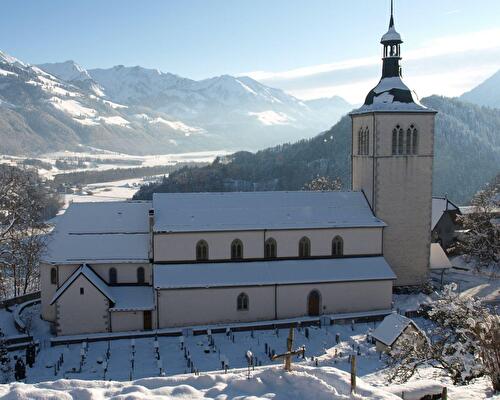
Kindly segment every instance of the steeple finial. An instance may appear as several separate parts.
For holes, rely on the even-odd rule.
[[[393,0],[391,0],[391,14],[389,28],[395,27],[394,26],[394,22],[393,11],[394,7],[393,4]]]

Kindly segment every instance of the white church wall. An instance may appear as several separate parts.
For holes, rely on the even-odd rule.
[[[122,311],[118,312],[110,312],[111,320],[111,328],[112,332],[135,331],[139,330],[143,330],[144,326],[144,322],[143,311]],[[154,323],[156,318],[153,318],[153,330],[155,327]]]
[[[266,232],[266,237],[275,239],[277,243],[277,253],[278,257],[298,257],[299,240],[306,235],[309,238],[311,243],[311,256],[330,256],[332,253],[332,241],[335,236],[342,236],[344,245],[344,255],[372,255],[381,253],[382,233],[382,228],[344,228],[342,229],[326,229],[304,230],[280,230],[274,231],[270,230]]]
[[[321,297],[321,314],[329,314],[391,309],[392,299],[392,281],[367,281],[363,282],[348,282],[278,286],[220,288],[168,290],[160,290],[158,299],[159,328],[237,322],[245,322],[292,318],[308,315],[308,296],[312,290],[319,290]],[[249,311],[238,311],[236,307],[237,297],[242,291],[249,296]]]
[[[41,305],[42,313],[41,311],[42,318],[48,321],[56,321],[56,309],[55,305],[49,305],[58,287],[60,287],[78,267],[78,265],[54,265],[45,263],[41,263],[40,268],[41,301]],[[57,273],[57,284],[51,284],[51,272],[52,268],[55,268]]]
[[[51,284],[51,269],[56,267],[52,265],[44,263],[40,263],[40,276],[41,298],[41,314],[43,319],[49,321],[55,321],[56,317],[56,313],[55,306],[51,306],[50,303],[57,289],[57,284]]]
[[[244,246],[244,258],[262,258],[264,254],[264,246],[265,240],[272,237],[277,241],[277,257],[298,257],[298,245],[301,238],[307,236],[311,242],[311,256],[331,256],[331,244],[334,237],[338,235],[344,239],[344,254],[349,255],[381,254],[382,228],[372,228],[313,229],[303,230],[278,230],[256,231],[224,232],[175,233],[169,234],[156,234],[154,240],[155,262],[170,261],[179,261],[194,260],[196,255],[196,245],[199,240],[205,240],[209,247],[209,259],[214,260],[231,259],[230,249],[231,243],[235,238],[241,239]]]
[[[73,273],[75,271],[79,268],[81,264],[74,264],[68,265],[70,264],[66,264],[62,265],[58,265],[58,286],[62,286],[64,283]]]
[[[236,287],[224,288],[198,289],[166,290],[159,291],[158,302],[159,328],[230,322],[247,322],[259,320],[269,320],[274,319],[274,287],[269,285],[264,287],[248,287],[240,288]],[[237,296],[244,291],[249,297],[249,311],[237,311]]]
[[[145,283],[150,284],[152,281],[152,269],[149,263],[114,263],[99,264],[89,263],[90,266],[105,282],[109,283],[109,272],[111,268],[115,268],[117,272],[117,284],[137,283],[137,270],[139,267],[143,267],[145,272]]]
[[[205,232],[183,233],[161,234],[155,234],[154,239],[154,254],[155,262],[193,260],[196,258],[196,245],[199,240],[204,240],[208,243],[209,249],[209,258],[218,260],[231,258],[231,244],[234,239],[239,239],[243,242],[244,248],[243,252],[244,258],[262,258],[264,254],[263,237],[263,231],[240,231],[238,232]]]
[[[277,297],[277,302],[278,318],[282,319],[308,315],[308,301],[309,295],[313,290],[317,290],[320,294],[320,308],[322,314],[331,314],[391,309],[392,297],[392,281],[367,281],[363,282],[347,282],[316,284],[292,285],[278,286]]]
[[[66,290],[56,301],[57,325],[57,331],[58,335],[67,335],[87,333],[107,332],[109,328],[109,317],[108,315],[109,303],[108,299],[89,282],[84,276],[80,275]],[[80,288],[83,288],[83,294],[80,294]]]

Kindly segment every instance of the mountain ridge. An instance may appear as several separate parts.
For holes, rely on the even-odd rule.
[[[75,146],[82,144],[109,150],[139,154],[229,149],[254,149],[311,136],[330,125],[353,107],[346,102],[326,100],[321,110],[277,89],[266,86],[248,77],[219,76],[197,81],[167,72],[135,66],[127,67],[120,65],[111,68],[86,70],[72,60],[59,63],[49,63],[33,66],[20,62],[17,75],[24,69],[25,81],[0,73],[0,84],[14,87],[17,92],[24,92],[27,85],[36,83],[47,93],[31,93],[30,106],[38,111],[41,121],[33,127],[23,114],[10,119],[4,109],[9,104],[17,105],[15,112],[26,108],[26,103],[14,97],[5,100],[0,92],[0,126],[5,126],[9,139],[0,144],[0,152],[18,154],[26,150],[31,153],[65,149],[74,150]],[[38,146],[16,146],[15,131],[29,131]],[[55,131],[67,133],[70,141],[58,136],[55,141],[48,142],[43,138]],[[0,68],[14,68],[9,62],[17,59],[6,55],[0,62]],[[47,90],[47,80],[52,81],[49,86],[56,87],[58,92]],[[101,108],[105,104],[107,111]]]
[[[469,91],[462,94],[459,98],[465,101],[482,106],[486,106],[494,108],[500,109],[500,69],[497,72],[475,87]]]
[[[159,184],[146,185],[141,188],[134,198],[139,199],[149,199],[154,192],[292,190],[299,190],[309,181],[318,176],[326,176],[334,179],[340,176],[344,189],[350,188],[351,172],[351,124],[349,116],[345,116],[330,129],[312,138],[268,148],[255,153],[239,152],[215,160],[210,166],[176,171]],[[473,194],[494,177],[500,164],[500,137],[496,134],[500,129],[500,113],[495,110],[466,103],[459,100],[438,96],[432,96],[422,99],[423,104],[438,111],[436,118],[434,171],[433,180],[433,194],[442,196],[446,194],[454,201],[463,204],[469,201]]]

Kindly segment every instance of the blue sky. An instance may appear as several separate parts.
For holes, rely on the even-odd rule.
[[[24,61],[34,64],[72,59],[86,68],[107,67],[120,64],[139,65],[198,79],[224,74],[248,74],[266,84],[281,88],[299,97],[310,98],[339,94],[353,102],[359,102],[380,74],[380,37],[387,29],[390,0],[150,0],[146,1],[116,0],[3,0],[0,18],[0,49]],[[408,82],[421,96],[434,93],[456,96],[480,82],[500,68],[500,0],[396,0],[396,26],[403,37],[404,72]]]

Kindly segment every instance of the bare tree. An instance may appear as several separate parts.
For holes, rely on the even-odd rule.
[[[456,384],[466,384],[478,377],[485,375],[490,377],[494,390],[500,390],[500,317],[492,313],[477,299],[461,295],[457,292],[455,283],[445,287],[437,300],[432,304],[432,308],[429,313],[429,317],[435,324],[434,328],[430,330],[431,338],[430,342],[414,340],[411,336],[400,341],[399,348],[389,353],[387,357],[387,363],[389,367],[389,379],[404,382],[416,373],[419,367],[425,365],[440,369],[446,372]]]
[[[478,266],[483,267],[492,266],[494,274],[498,270],[500,259],[500,230],[498,225],[498,221],[495,217],[500,207],[500,174],[496,179],[483,190],[477,193],[471,201],[472,208],[472,212],[457,217],[462,224],[463,228],[466,232],[458,245],[464,253],[474,258],[478,261]]]
[[[4,165],[0,165],[0,296],[4,297],[22,294],[36,287],[39,257],[43,251],[45,241],[44,237],[47,227],[44,221],[45,210],[50,199],[49,191],[35,172]]]
[[[426,365],[429,361],[429,356],[431,353],[431,348],[430,344],[427,340],[423,340],[419,332],[413,331],[403,333],[397,342],[397,346],[390,349],[386,354],[386,364],[388,368],[388,378],[390,382],[406,382],[416,373],[419,367]]]
[[[328,177],[322,176],[318,176],[307,183],[303,186],[303,190],[310,191],[340,191],[342,188],[342,183],[339,177],[332,180]]]

